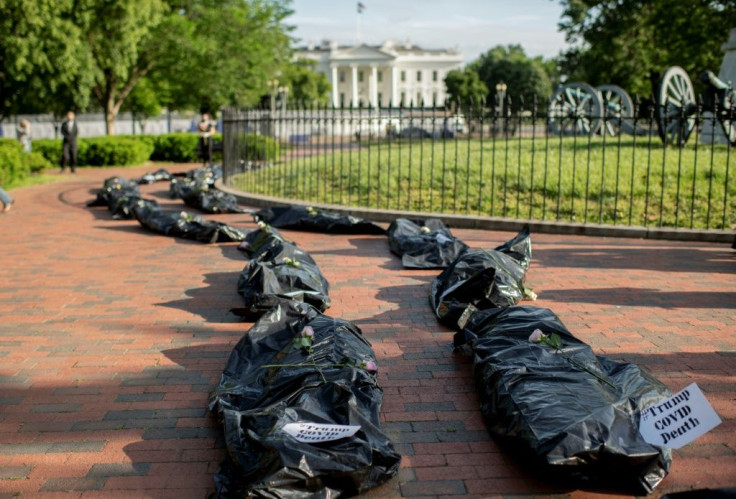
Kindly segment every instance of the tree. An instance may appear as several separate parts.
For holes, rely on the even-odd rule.
[[[213,111],[224,105],[244,106],[256,104],[262,95],[268,92],[266,83],[290,57],[288,30],[292,29],[282,23],[291,14],[286,1],[268,0],[183,0],[170,3],[176,15],[169,36],[170,42],[181,56],[177,62],[156,73],[155,78],[170,82],[171,97],[170,106],[176,108],[196,108]]]
[[[72,5],[71,0],[3,0],[0,4],[0,121],[11,114],[54,111],[57,115],[70,108],[85,108],[89,100],[89,76],[82,70],[87,61],[80,30],[67,15]]]
[[[736,26],[736,0],[692,0],[685,2],[678,0],[562,0],[563,12],[560,27],[574,46],[561,57],[560,63],[563,71],[570,79],[586,81],[594,85],[605,84],[617,84],[632,93],[647,95],[652,91],[649,76],[651,71],[661,72],[673,65],[681,66],[692,75],[707,69],[718,71],[723,55],[720,47],[726,40],[730,29]]]
[[[445,81],[447,92],[451,100],[459,102],[464,105],[472,101],[476,109],[485,100],[489,92],[488,88],[484,82],[480,80],[478,73],[472,67],[467,67],[463,69],[452,70],[446,74]]]
[[[497,84],[504,82],[507,86],[507,94],[513,97],[522,97],[525,102],[525,107],[529,107],[534,97],[541,101],[545,101],[551,96],[552,88],[550,77],[547,73],[542,57],[529,58],[520,45],[510,45],[506,47],[498,46],[481,55],[479,59],[472,64],[472,68],[477,72],[480,78],[490,91],[494,92]]]
[[[279,78],[279,85],[287,86],[289,94],[289,99],[298,102],[310,104],[312,103],[324,105],[330,103],[330,94],[331,86],[325,74],[319,73],[315,70],[317,62],[313,60],[301,59],[286,64],[281,70],[281,74]]]
[[[156,65],[161,57],[159,37],[165,36],[162,27],[168,6],[161,0],[77,0],[75,9],[70,13],[81,30],[89,55],[90,64],[87,69],[93,77],[92,94],[104,112],[105,116],[107,135],[115,134],[115,120],[124,102],[141,79],[147,75]]]

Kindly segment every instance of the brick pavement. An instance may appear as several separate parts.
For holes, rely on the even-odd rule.
[[[0,449],[0,497],[100,497],[205,498],[213,489],[212,476],[223,454],[217,424],[205,411],[208,392],[216,383],[231,348],[249,326],[227,312],[240,303],[234,286],[245,259],[232,244],[207,245],[148,234],[133,221],[113,221],[106,210],[83,207],[105,178],[116,173],[132,179],[160,165],[129,169],[84,169],[58,183],[15,190],[15,210],[0,216]],[[672,471],[653,495],[696,488],[736,486],[736,253],[728,245],[532,234],[534,257],[528,279],[540,296],[536,304],[554,309],[571,331],[601,354],[642,365],[675,391],[696,380],[724,421],[720,427],[674,454]],[[526,494],[583,497],[591,493],[555,488],[536,479],[533,472],[506,456],[487,434],[482,422],[471,376],[471,361],[451,351],[452,333],[437,323],[427,303],[427,285],[437,271],[404,271],[383,237],[325,235],[293,232],[287,234],[314,257],[331,284],[332,307],[327,313],[355,321],[372,343],[380,362],[379,382],[384,389],[383,426],[403,456],[401,474],[365,497],[491,497]],[[472,246],[493,247],[511,236],[505,232],[458,230],[454,232]],[[144,186],[143,192],[173,206],[182,206],[167,199],[167,183]],[[255,227],[247,215],[211,216],[244,228]]]

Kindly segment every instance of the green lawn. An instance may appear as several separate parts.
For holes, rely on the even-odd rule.
[[[599,137],[510,139],[414,140],[410,143],[376,143],[351,150],[327,147],[326,152],[305,157],[291,149],[277,165],[235,176],[231,181],[233,185],[249,192],[310,201],[369,207],[520,218],[628,225],[729,229],[736,221],[736,153],[723,146],[695,146],[695,139],[685,148],[663,148],[658,138],[624,136],[604,139]]]

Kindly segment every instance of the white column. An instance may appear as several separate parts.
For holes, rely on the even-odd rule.
[[[339,100],[338,85],[339,81],[338,76],[338,70],[337,66],[333,65],[331,67],[331,74],[332,96],[332,102],[334,107],[339,107]]]
[[[372,65],[371,68],[370,91],[370,99],[372,107],[378,107],[378,88],[377,73],[377,69],[376,65]]]
[[[352,91],[352,95],[351,99],[352,106],[358,106],[358,96],[357,65],[351,65],[351,75]]]
[[[398,93],[398,69],[395,65],[391,67],[391,94],[390,101],[392,107],[398,107],[400,97]]]

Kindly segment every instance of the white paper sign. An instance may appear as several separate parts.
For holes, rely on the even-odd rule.
[[[341,425],[300,422],[286,424],[283,428],[283,430],[300,442],[310,443],[315,442],[323,442],[336,440],[353,436],[361,427],[358,425]]]
[[[675,449],[682,447],[719,425],[721,420],[696,384],[693,383],[686,388],[669,398],[641,412],[639,431],[647,442],[659,446],[665,446]]]

